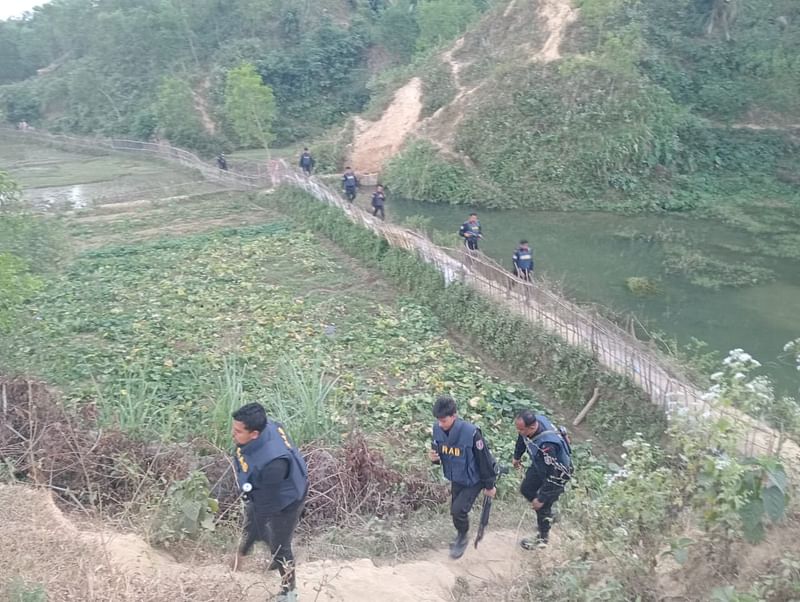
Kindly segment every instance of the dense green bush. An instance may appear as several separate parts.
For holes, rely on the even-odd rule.
[[[450,65],[442,62],[437,56],[435,59],[429,62],[423,73],[422,82],[423,103],[422,116],[426,117],[431,115],[444,106],[451,102],[455,96],[456,90]]]
[[[392,158],[387,164],[382,178],[392,189],[394,193],[402,197],[441,203],[460,204],[474,203],[489,206],[504,206],[503,201],[498,198],[496,191],[484,183],[471,171],[462,164],[445,160],[431,143],[423,140],[417,140],[407,145],[402,152]]]

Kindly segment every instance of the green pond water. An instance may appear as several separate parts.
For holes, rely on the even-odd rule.
[[[510,269],[512,252],[521,238],[529,240],[534,251],[536,273],[560,282],[566,294],[579,302],[600,304],[619,314],[632,313],[651,328],[667,333],[685,344],[693,337],[706,342],[724,356],[730,349],[741,347],[761,361],[779,391],[796,393],[800,379],[793,363],[780,356],[785,342],[800,336],[800,217],[795,210],[786,209],[759,221],[758,233],[708,220],[671,215],[624,215],[595,212],[510,211],[482,210],[478,212],[485,235],[480,249]],[[454,233],[470,212],[466,208],[392,199],[386,207],[391,219],[400,222],[409,215],[426,215],[435,229]],[[631,292],[625,283],[629,277],[647,277],[657,285],[657,293],[640,298]],[[728,268],[735,273],[721,276],[721,280],[746,280],[748,285],[734,287],[714,282],[714,273]],[[783,240],[785,257],[776,257],[770,247]]]

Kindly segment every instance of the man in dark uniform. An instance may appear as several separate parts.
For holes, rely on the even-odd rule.
[[[218,167],[221,170],[227,171],[228,170],[228,166],[226,158],[224,153],[220,153],[217,157],[217,161]]]
[[[301,156],[300,154],[299,165],[305,174],[306,176],[310,176],[312,172],[315,162],[312,156],[307,147],[305,147]]]
[[[356,176],[353,172],[350,166],[347,166],[342,178],[342,182],[346,198],[349,202],[353,202],[356,197],[358,184],[358,180]]]
[[[514,274],[518,277],[527,281],[531,281],[534,267],[534,262],[532,253],[527,240],[521,240],[519,246],[515,251],[512,257],[514,268]]]
[[[547,418],[530,410],[525,410],[516,415],[515,424],[518,433],[513,462],[514,468],[520,468],[522,455],[527,451],[531,460],[520,489],[521,493],[531,504],[537,515],[538,537],[534,539],[522,539],[521,546],[526,549],[546,546],[553,519],[553,505],[564,490],[572,472],[571,451],[569,443]]]
[[[464,240],[465,245],[468,249],[473,251],[478,250],[478,242],[481,237],[482,239],[481,226],[476,213],[471,213],[468,220],[461,225],[459,232],[459,234]]]
[[[372,196],[371,203],[373,210],[373,216],[380,214],[380,219],[385,220],[384,206],[385,202],[385,194],[382,185],[378,184],[375,191]]]
[[[236,444],[235,463],[238,483],[247,500],[245,531],[234,564],[234,570],[256,541],[262,541],[269,546],[272,558],[269,570],[278,570],[281,575],[281,590],[277,600],[281,602],[291,602],[297,599],[292,537],[303,509],[308,486],[307,470],[305,462],[281,424],[268,420],[264,407],[257,403],[249,403],[233,413],[232,435]]]
[[[485,496],[492,497],[496,495],[494,461],[479,428],[457,417],[457,408],[454,399],[448,396],[438,396],[433,407],[433,414],[436,420],[433,426],[433,439],[429,457],[433,463],[442,465],[444,475],[451,483],[451,516],[458,535],[450,545],[450,556],[455,559],[460,558],[464,553],[468,543],[469,513],[476,499],[483,489]]]

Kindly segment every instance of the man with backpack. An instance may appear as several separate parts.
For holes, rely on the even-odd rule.
[[[553,519],[553,505],[562,493],[572,474],[571,446],[565,429],[556,429],[549,419],[530,410],[523,410],[515,417],[515,424],[518,434],[513,461],[514,468],[522,468],[521,459],[526,450],[531,460],[520,488],[522,495],[529,501],[537,516],[538,538],[524,538],[519,544],[525,549],[532,549],[546,546]]]
[[[315,165],[315,161],[312,156],[307,147],[305,147],[301,156],[300,154],[299,165],[303,171],[306,176],[310,176]]]
[[[529,282],[532,281],[532,276],[534,267],[534,263],[532,251],[527,240],[521,240],[519,246],[515,251],[512,258],[514,269],[514,275],[521,279]]]
[[[436,419],[432,431],[433,438],[429,457],[432,463],[442,465],[444,475],[451,483],[451,503],[450,507],[453,523],[457,532],[456,537],[450,545],[450,558],[459,559],[464,553],[468,544],[469,512],[482,489],[487,497],[492,498],[496,495],[496,475],[493,458],[478,427],[459,418],[455,400],[448,396],[438,396],[433,407],[433,414]]]

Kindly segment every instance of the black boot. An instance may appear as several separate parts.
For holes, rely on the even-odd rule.
[[[464,553],[468,545],[468,537],[467,532],[459,532],[456,538],[450,545],[450,557],[454,559],[460,558]]]

